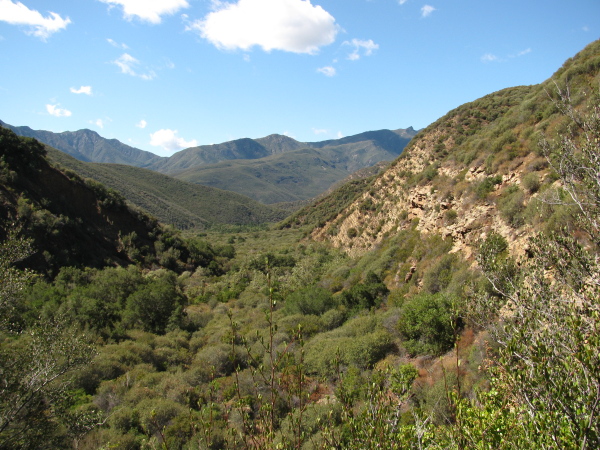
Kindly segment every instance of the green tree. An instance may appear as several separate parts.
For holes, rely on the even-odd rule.
[[[30,241],[19,238],[13,231],[0,246],[0,311],[2,318],[0,325],[0,422],[0,448],[54,448],[62,446],[70,430],[88,430],[96,417],[81,415],[71,415],[71,428],[60,418],[67,413],[64,407],[70,403],[68,391],[70,376],[77,369],[90,361],[94,353],[86,338],[60,320],[41,320],[25,329],[10,319],[14,317],[13,313],[21,307],[19,294],[32,278],[33,273],[16,269],[13,265],[31,254]]]
[[[171,272],[165,272],[148,282],[129,296],[127,300],[127,309],[125,313],[125,321],[131,324],[138,324],[146,331],[159,334],[164,334],[167,330],[169,323],[178,324],[183,315],[183,310],[184,298],[177,285],[176,275]]]

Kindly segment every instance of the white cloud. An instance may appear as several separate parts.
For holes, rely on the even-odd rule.
[[[317,135],[322,134],[327,134],[329,130],[323,129],[312,128],[313,133]]]
[[[320,47],[334,43],[338,30],[334,17],[318,5],[313,6],[309,0],[239,0],[235,3],[214,2],[215,10],[202,19],[191,24],[188,29],[198,32],[204,38],[220,49],[232,50],[237,49],[248,50],[255,46],[261,47],[264,51],[279,50],[298,53],[316,54]]]
[[[118,48],[127,49],[129,48],[126,44],[122,43],[120,44],[115,41],[112,39],[108,38],[107,41],[110,44],[114,47]]]
[[[353,51],[348,56],[348,60],[356,60],[360,59],[362,50],[364,56],[370,56],[374,50],[378,49],[379,45],[375,43],[372,39],[367,41],[356,39],[352,39],[352,41],[346,41],[342,44],[353,46]]]
[[[343,133],[340,131],[338,131],[337,136],[338,139],[340,139],[344,137]]]
[[[590,32],[588,31],[590,30],[588,26],[587,25],[582,27],[582,31],[586,32]]]
[[[127,53],[125,53],[116,60],[111,62],[116,65],[121,69],[121,73],[141,78],[145,80],[150,80],[155,79],[156,75],[154,71],[149,71],[146,73],[138,73],[135,68],[141,63],[137,59]]]
[[[101,119],[96,119],[98,120],[91,122],[93,123],[97,126],[102,129],[104,128],[104,121]]]
[[[81,86],[79,89],[72,87],[70,89],[71,92],[77,94],[81,94],[92,95],[92,90],[91,86]]]
[[[524,50],[519,52],[517,55],[518,56],[523,56],[532,52],[531,48],[528,48]]]
[[[161,129],[150,135],[151,140],[149,145],[160,147],[165,151],[171,153],[180,150],[184,148],[193,147],[198,145],[196,140],[187,141],[183,138],[177,136],[178,131],[169,129]]]
[[[317,72],[321,73],[329,77],[332,77],[336,75],[336,70],[334,67],[330,66],[326,66],[317,69]]]
[[[482,62],[496,62],[500,60],[496,55],[490,53],[486,53],[480,58]]]
[[[135,16],[141,20],[156,24],[160,23],[163,15],[171,15],[182,9],[190,6],[186,0],[99,0],[111,6],[121,6],[123,9],[124,18],[131,21]]]
[[[45,17],[36,10],[32,10],[20,2],[13,3],[11,0],[0,0],[0,20],[13,25],[23,25],[31,27],[28,33],[45,40],[54,33],[66,28],[71,22],[68,17],[63,19],[59,14],[53,12],[49,12],[49,16]]]
[[[144,129],[147,125],[147,124],[146,120],[143,119],[139,121],[135,126],[139,128]]]
[[[422,17],[424,18],[429,16],[432,12],[436,10],[437,9],[430,5],[424,5],[421,9]]]
[[[46,104],[46,109],[49,114],[56,117],[68,117],[72,115],[72,112],[66,109],[59,108],[59,106],[57,103],[56,105]]]
[[[398,0],[399,4],[402,5],[408,1],[406,0]]]

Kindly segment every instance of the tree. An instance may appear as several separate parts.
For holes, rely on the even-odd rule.
[[[14,320],[19,307],[19,293],[34,276],[31,272],[18,270],[13,265],[31,254],[31,241],[17,237],[17,232],[11,232],[5,241],[0,244],[0,313],[2,318],[0,328],[0,448],[55,448],[62,445],[68,433],[60,418],[69,402],[68,388],[70,375],[77,368],[89,363],[94,353],[86,338],[60,320],[41,321],[26,329]],[[88,430],[96,418],[80,416],[76,419],[72,413],[70,419],[73,431],[77,426]]]

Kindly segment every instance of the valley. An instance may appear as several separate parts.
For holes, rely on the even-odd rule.
[[[163,159],[83,131],[53,135],[20,127],[0,127],[0,281],[0,380],[0,448],[260,449],[401,448],[597,448],[600,444],[600,337],[599,330],[600,174],[600,40],[573,56],[543,84],[505,88],[453,109],[423,130],[379,130],[330,141],[302,143],[281,135],[190,148]]]

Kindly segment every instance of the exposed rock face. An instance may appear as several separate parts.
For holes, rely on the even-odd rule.
[[[462,252],[467,259],[471,258],[478,241],[494,231],[505,237],[514,256],[525,253],[526,241],[532,230],[526,225],[515,229],[502,218],[494,199],[503,188],[512,185],[520,185],[525,168],[537,155],[531,154],[514,163],[514,169],[502,175],[501,180],[485,200],[477,199],[469,188],[494,174],[487,173],[481,161],[477,160],[467,167],[448,161],[437,167],[437,177],[446,177],[449,184],[463,183],[463,194],[459,197],[435,189],[438,184],[427,180],[407,189],[405,186],[411,174],[422,172],[435,160],[434,148],[441,138],[440,131],[432,131],[408,147],[404,155],[378,177],[369,191],[364,193],[344,214],[313,232],[313,239],[329,240],[336,246],[344,249],[352,256],[357,256],[373,248],[387,235],[409,228],[418,220],[416,229],[423,233],[436,233],[452,240],[454,244],[452,252]],[[446,148],[452,148],[454,142],[451,138],[443,142]],[[371,207],[365,208],[365,203]]]

